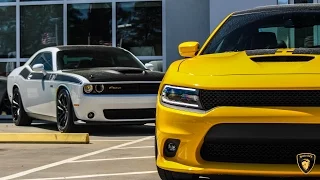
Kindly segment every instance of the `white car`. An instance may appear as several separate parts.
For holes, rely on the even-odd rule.
[[[121,48],[96,45],[74,45],[70,46],[60,46],[45,48],[38,51],[22,66],[17,68],[10,73],[7,80],[7,90],[9,99],[12,105],[12,110],[13,122],[18,126],[27,126],[31,124],[33,119],[39,119],[57,122],[57,127],[60,132],[74,132],[75,128],[77,124],[109,123],[112,124],[143,124],[155,122],[156,104],[156,100],[159,86],[165,73],[161,72],[156,72],[148,70],[144,64],[135,56],[127,50]]]

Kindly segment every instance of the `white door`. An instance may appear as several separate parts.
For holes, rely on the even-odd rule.
[[[48,94],[50,94],[50,85],[48,85],[47,81],[49,80],[50,74],[52,71],[52,58],[48,58],[52,55],[51,54],[50,52],[43,52],[36,56],[34,60],[30,63],[30,67],[28,68],[32,71],[31,72],[27,78],[22,80],[24,81],[22,85],[20,86],[24,88],[21,90],[23,98],[23,103],[27,111],[38,115],[42,115],[51,116],[48,113],[51,107],[50,108],[50,104],[52,97]],[[40,72],[36,72],[32,70],[32,66],[36,64],[43,64],[47,74],[44,74]]]

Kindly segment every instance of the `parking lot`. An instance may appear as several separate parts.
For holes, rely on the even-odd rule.
[[[71,179],[92,179],[96,180],[105,179],[113,180],[117,179],[146,180],[160,180],[156,171],[154,152],[154,124],[147,124],[149,125],[139,126],[112,127],[104,126],[79,127],[90,134],[90,144],[0,144],[0,180],[14,179],[27,180],[48,180]],[[24,132],[52,132],[57,133],[55,124],[40,121],[35,123],[30,127],[16,127],[9,121],[0,120],[0,133],[7,132]]]

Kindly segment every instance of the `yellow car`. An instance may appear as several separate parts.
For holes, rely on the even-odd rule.
[[[156,162],[159,176],[164,180],[190,180],[197,179],[201,176],[211,178],[246,176],[273,177],[320,177],[320,159],[315,157],[320,155],[320,3],[309,5],[283,5],[259,7],[252,9],[233,13],[226,17],[210,36],[201,48],[198,42],[186,42],[179,45],[179,52],[183,59],[173,62],[168,69],[159,89],[156,120]]]

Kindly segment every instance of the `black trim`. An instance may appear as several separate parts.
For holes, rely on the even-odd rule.
[[[43,73],[33,72],[33,73],[26,68],[25,68],[20,72],[19,76],[20,74],[24,79],[28,79],[28,76],[31,75],[30,80],[50,80],[51,75],[55,74],[56,73],[47,73],[45,77]],[[69,82],[79,84],[83,83],[78,79],[70,76],[65,75],[57,74],[56,74],[54,81],[58,81]]]
[[[208,132],[204,139],[205,142],[218,142],[216,141],[223,142],[227,141],[238,142],[242,141],[259,142],[263,141],[274,142],[279,140],[282,141],[293,141],[302,140],[300,141],[316,140],[320,142],[320,124],[289,124],[263,123],[259,124],[251,123],[231,123],[229,124],[219,124],[212,127]]]
[[[260,55],[275,54],[277,51],[277,49],[260,49],[256,50],[247,50],[245,51],[248,56]]]
[[[251,57],[250,59],[255,62],[306,62],[310,61],[315,58],[312,56],[266,56],[262,57]]]
[[[142,69],[138,68],[122,67],[103,67],[101,68],[93,68],[81,69],[63,70],[63,72],[73,74],[79,75],[87,79],[91,82],[105,82],[124,81],[162,81],[163,78],[165,73],[164,72],[146,71]]]
[[[30,71],[26,68],[24,68],[20,73],[21,76],[25,79],[27,79],[28,75],[29,77]]]
[[[296,155],[305,152],[309,152],[318,155],[320,154],[320,124],[309,124],[263,123],[232,123],[230,124],[219,124],[212,127],[205,136],[203,144],[200,151],[200,154],[203,160],[208,161],[221,162],[244,163],[273,164],[296,164]]]
[[[314,54],[319,55],[320,53],[320,48],[298,48],[294,49],[294,50],[292,54]]]
[[[55,81],[63,81],[75,83],[79,84],[83,83],[78,79],[70,76],[58,74],[55,79]]]
[[[151,119],[156,117],[156,109],[154,108],[150,108],[146,109],[104,109],[103,111],[105,118],[110,120],[117,119]]]

